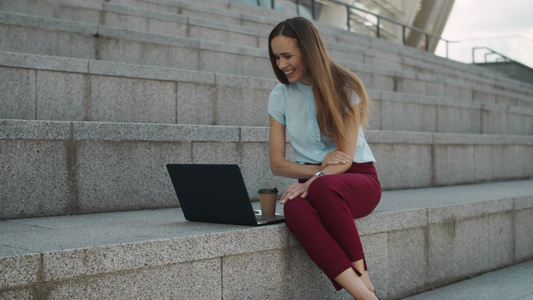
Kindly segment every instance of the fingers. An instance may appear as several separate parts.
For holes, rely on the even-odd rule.
[[[349,164],[352,162],[347,155],[341,152],[337,152],[339,153],[331,153],[327,155],[324,159],[321,164],[322,169],[326,168],[327,166],[336,165],[344,165]]]
[[[335,157],[338,158],[338,159],[343,161],[343,163],[348,163],[349,159],[349,156],[343,152],[339,151],[336,151],[335,153]]]
[[[303,198],[307,197],[308,191],[307,193],[307,188],[305,185],[297,183],[290,186],[285,192],[280,199],[280,204],[284,204],[288,201],[292,200],[297,197],[299,196]]]
[[[326,163],[326,165],[330,165],[343,164],[349,163],[349,159],[348,155],[340,151],[336,151],[327,154],[324,160]]]
[[[280,199],[280,204],[285,204],[288,200],[288,195],[287,197],[288,190],[286,191],[285,192]]]

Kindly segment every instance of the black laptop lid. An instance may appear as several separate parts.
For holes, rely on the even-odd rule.
[[[257,223],[239,166],[232,164],[168,164],[167,168],[176,192],[177,196],[186,219],[190,221],[243,225],[257,225]]]

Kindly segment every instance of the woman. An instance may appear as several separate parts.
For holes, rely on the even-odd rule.
[[[375,159],[365,139],[363,130],[367,125],[370,100],[360,79],[356,76],[332,61],[317,30],[308,20],[298,17],[281,22],[272,31],[269,38],[269,54],[274,72],[281,84],[274,88],[269,97],[270,132],[269,141],[271,170],[275,175],[298,179],[298,183],[292,184],[281,197],[280,203],[284,204],[285,222],[314,262],[330,278],[337,291],[344,287],[355,299],[376,299],[373,286],[369,278],[361,242],[353,219],[364,217],[372,212],[381,198],[381,189],[374,166]],[[287,160],[285,155],[286,131],[295,151],[295,162]]]

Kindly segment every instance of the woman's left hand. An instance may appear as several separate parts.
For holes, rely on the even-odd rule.
[[[323,169],[328,166],[331,165],[347,164],[350,160],[349,156],[343,152],[339,150],[338,146],[337,148],[335,148],[333,152],[328,153],[323,160],[321,167]]]
[[[306,198],[308,194],[308,185],[300,183],[294,183],[287,189],[280,199],[280,204],[285,204],[287,201],[292,200],[298,196],[302,198]]]

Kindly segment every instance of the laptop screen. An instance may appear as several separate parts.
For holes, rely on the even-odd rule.
[[[225,165],[223,164],[168,164],[167,167],[175,189],[177,196],[186,219],[190,221],[246,225],[257,225],[257,223],[240,169],[238,165],[230,164]]]

